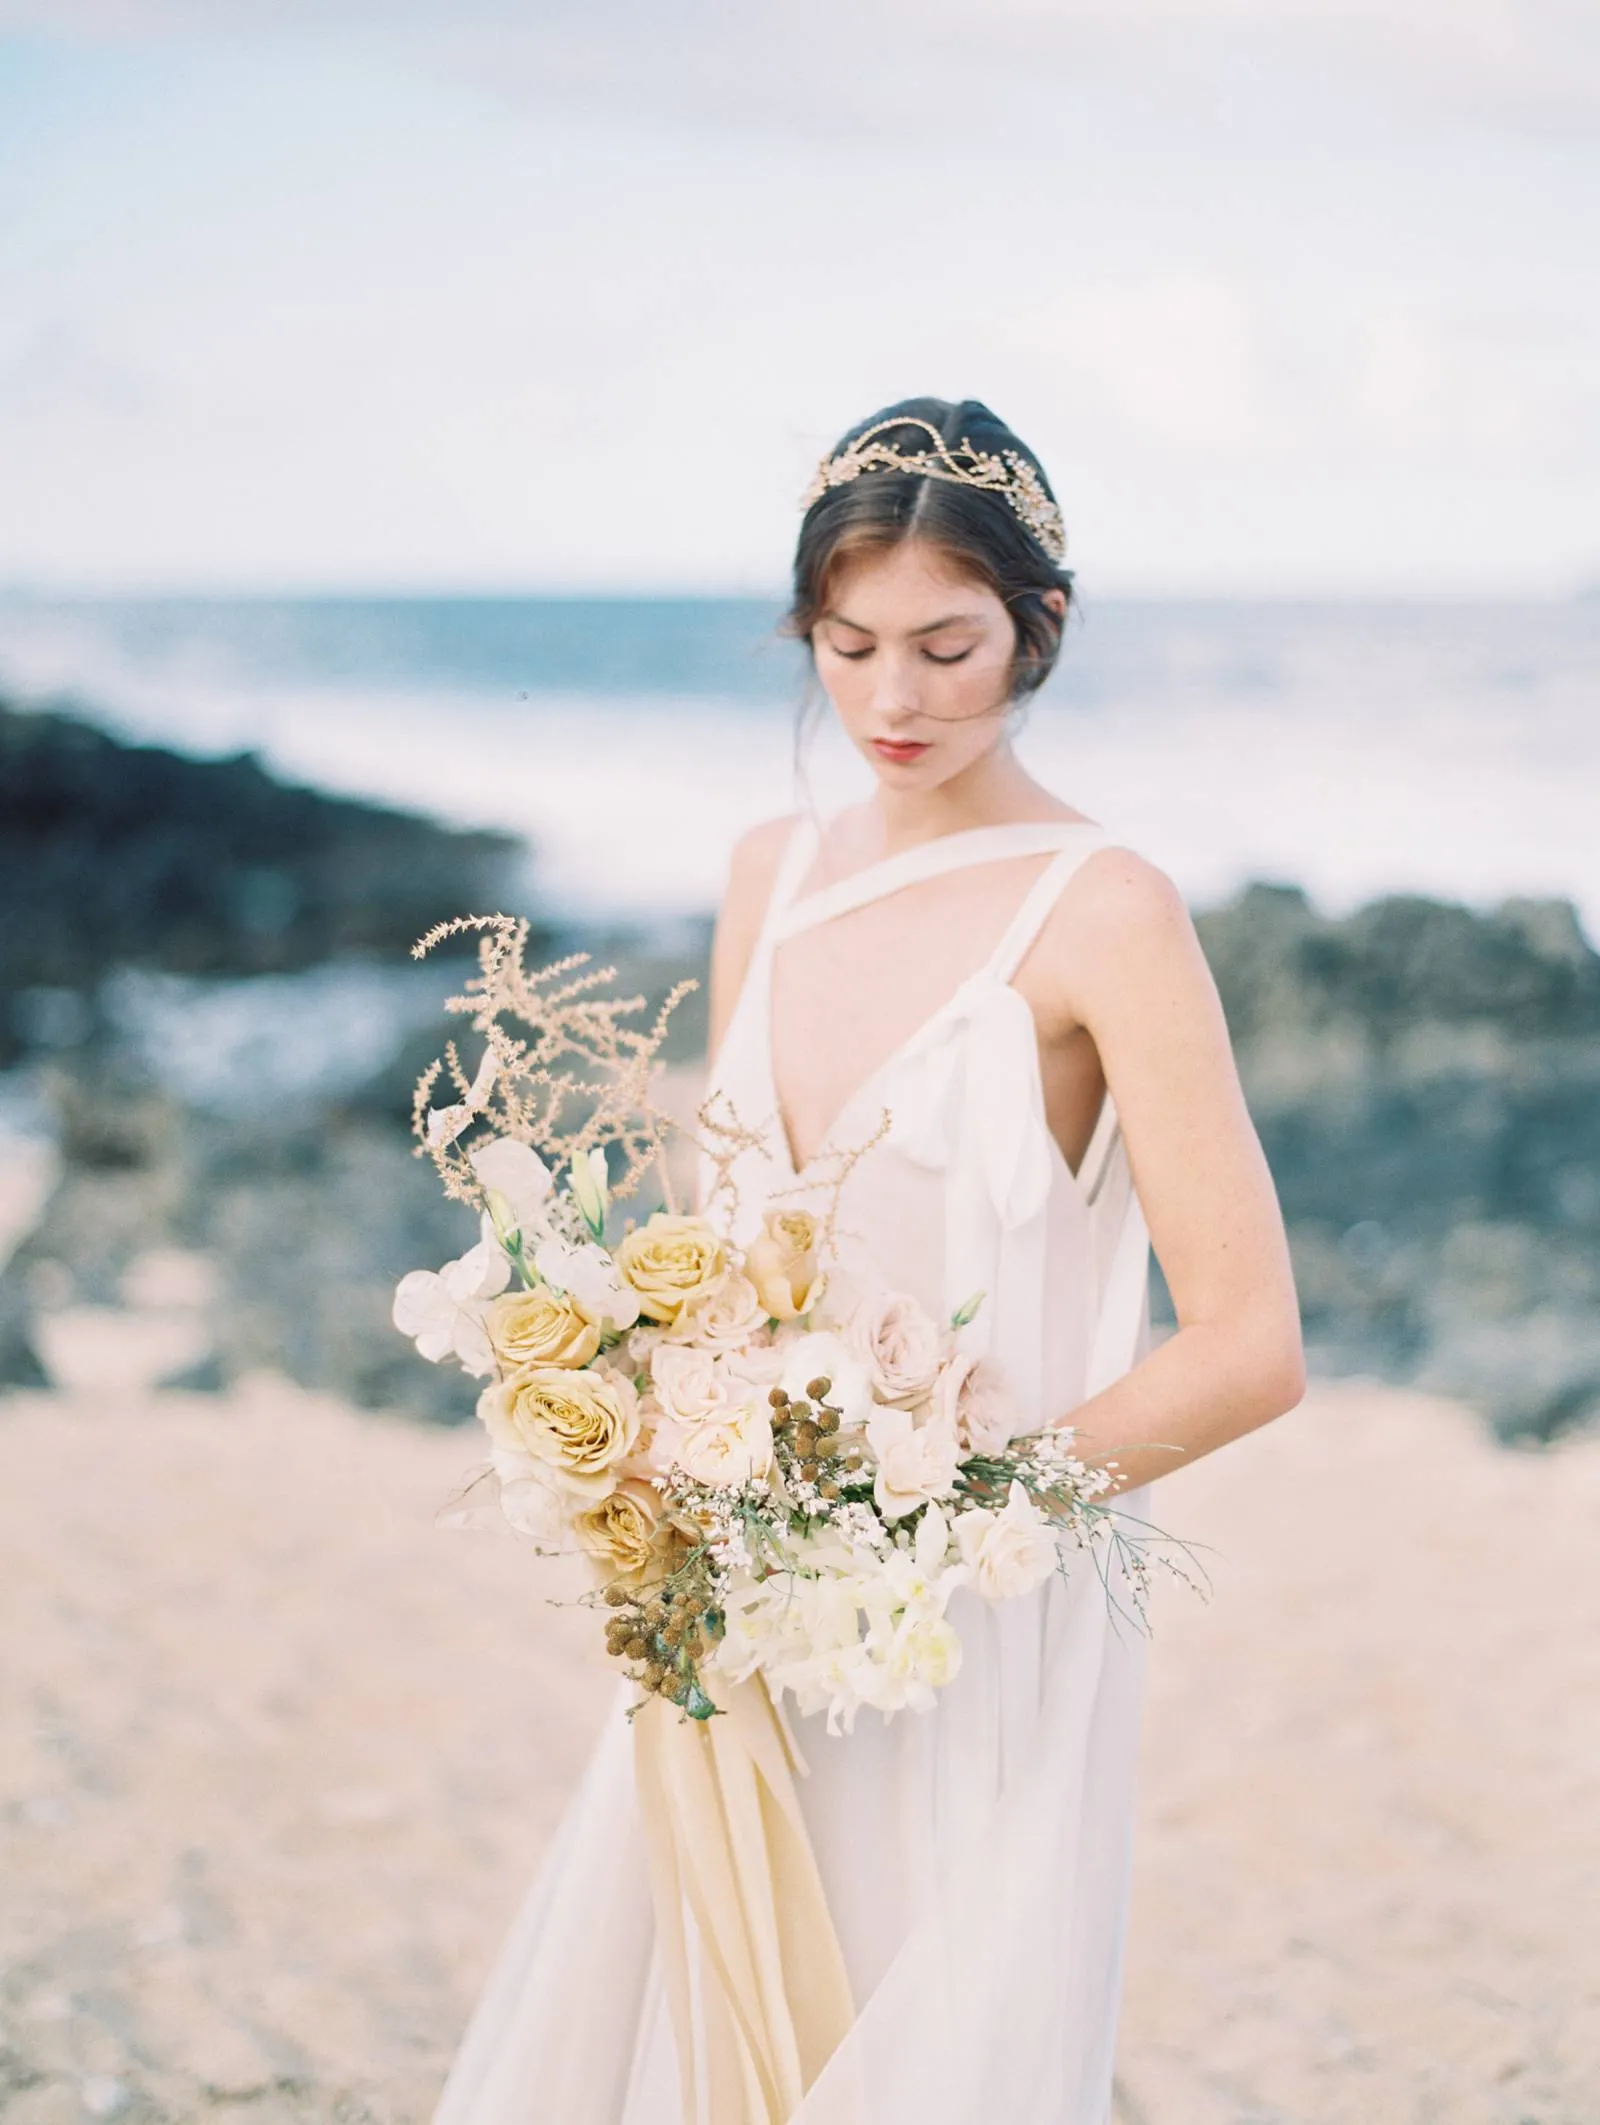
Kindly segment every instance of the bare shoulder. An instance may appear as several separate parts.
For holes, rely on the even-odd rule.
[[[742,904],[755,900],[757,918],[765,908],[781,860],[799,815],[789,814],[757,823],[740,836],[732,851],[724,902],[725,911],[733,913],[735,902]]]
[[[1037,957],[1041,974],[1063,1019],[1093,1028],[1130,1008],[1171,1006],[1183,995],[1200,1002],[1212,985],[1188,906],[1173,879],[1157,865],[1130,848],[1108,845],[1087,858],[1062,894],[1039,937]]]
[[[1058,910],[1078,938],[1089,947],[1124,949],[1144,943],[1154,946],[1194,935],[1193,923],[1181,892],[1166,871],[1132,849],[1114,845],[1095,850],[1074,876]]]

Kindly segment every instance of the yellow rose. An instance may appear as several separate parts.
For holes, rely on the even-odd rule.
[[[529,1290],[508,1293],[496,1299],[487,1311],[487,1332],[496,1355],[507,1372],[542,1365],[577,1367],[586,1365],[599,1349],[600,1331],[566,1294],[558,1294],[540,1283]]]
[[[480,1399],[479,1410],[495,1446],[529,1454],[550,1470],[551,1480],[573,1494],[597,1499],[613,1488],[615,1466],[629,1454],[640,1429],[638,1397],[630,1382],[621,1376],[550,1366],[528,1367],[489,1387]]]
[[[648,1484],[628,1480],[604,1497],[575,1514],[571,1525],[578,1541],[587,1552],[612,1563],[623,1573],[641,1573],[652,1559],[659,1516],[659,1498]]]
[[[744,1268],[769,1316],[780,1321],[794,1320],[808,1312],[820,1296],[821,1284],[817,1249],[818,1225],[815,1216],[803,1210],[769,1210],[764,1217],[764,1231],[746,1251]]]
[[[641,1310],[654,1321],[671,1324],[685,1303],[721,1278],[728,1265],[726,1246],[704,1219],[658,1212],[644,1225],[627,1234],[615,1251],[616,1266],[626,1284],[638,1295]]]

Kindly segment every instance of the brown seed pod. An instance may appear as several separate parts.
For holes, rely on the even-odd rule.
[[[819,1464],[814,1460],[805,1460],[800,1464],[799,1471],[802,1480],[811,1483],[817,1483],[821,1472]]]
[[[652,1693],[659,1691],[668,1671],[658,1662],[651,1662],[646,1666],[640,1679],[644,1687]]]
[[[817,1427],[822,1433],[830,1435],[838,1431],[841,1420],[841,1413],[836,1409],[825,1405],[818,1412],[815,1420]]]
[[[819,1491],[822,1497],[829,1500],[836,1500],[840,1495],[840,1484],[831,1478],[824,1478],[818,1485]]]
[[[623,1651],[629,1659],[642,1660],[648,1655],[650,1648],[648,1641],[644,1635],[636,1632],[625,1641]]]
[[[789,1397],[786,1391],[780,1386],[775,1385],[769,1391],[768,1399],[771,1406],[777,1410],[786,1407],[789,1401]]]
[[[605,1586],[603,1598],[606,1605],[615,1608],[627,1605],[630,1599],[629,1591],[615,1582]]]
[[[809,1402],[801,1399],[789,1402],[789,1416],[798,1423],[804,1423],[810,1421],[813,1415],[813,1410]]]
[[[800,1426],[797,1431],[794,1444],[797,1452],[803,1457],[809,1457],[815,1454],[819,1441],[819,1433],[815,1425],[807,1423]]]
[[[828,1376],[819,1376],[808,1383],[806,1391],[808,1396],[816,1401],[820,1401],[831,1391],[832,1382]]]

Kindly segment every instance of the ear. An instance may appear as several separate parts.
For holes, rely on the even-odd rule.
[[[1039,593],[1042,604],[1055,615],[1058,621],[1064,620],[1067,609],[1067,596],[1060,588],[1053,588]]]

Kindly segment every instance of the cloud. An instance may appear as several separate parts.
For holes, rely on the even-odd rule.
[[[0,418],[22,420],[98,418],[133,420],[148,414],[160,404],[162,392],[154,377],[127,357],[106,347],[94,331],[69,318],[56,317],[37,324],[10,355],[0,354]]]
[[[1052,100],[1088,75],[1114,75],[1158,99],[1181,97],[1233,70],[1269,67],[1376,95],[1414,110],[1445,110],[1501,128],[1600,132],[1600,9],[1586,0],[1248,0],[812,0],[757,6],[744,0],[566,0],[464,0],[448,8],[439,0],[0,0],[0,27],[113,41],[176,35],[374,33],[435,45],[440,61],[498,97],[570,109],[575,99],[672,123],[890,134],[947,124],[992,137],[1039,122]]]
[[[1273,395],[1257,317],[1240,287],[1217,277],[1186,272],[1145,279],[1081,283],[1014,314],[1001,329],[1012,346],[1048,362],[1070,404],[1088,404],[1096,417],[1117,419],[1155,445],[1199,452],[1250,447],[1267,434]]]

